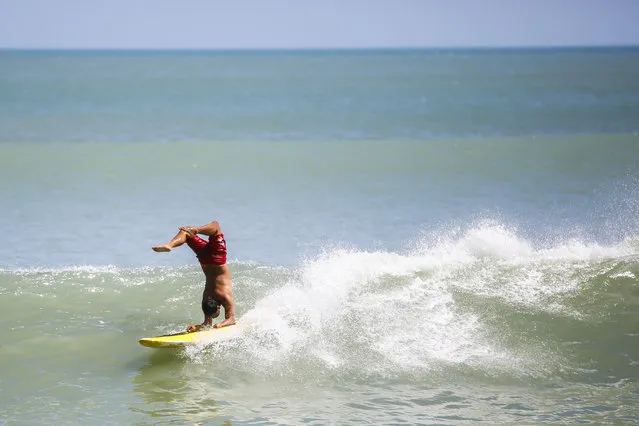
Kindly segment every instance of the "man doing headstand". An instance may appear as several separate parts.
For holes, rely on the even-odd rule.
[[[204,313],[204,323],[188,327],[187,331],[192,332],[211,326],[214,318],[218,317],[220,313],[220,304],[225,310],[225,319],[221,322],[214,325],[215,329],[235,324],[235,308],[232,293],[231,275],[226,262],[227,252],[225,239],[218,222],[214,221],[209,224],[197,227],[186,226],[180,227],[179,231],[173,239],[166,244],[152,247],[155,252],[167,252],[186,243],[195,253],[202,267],[206,280],[202,303],[202,309]],[[208,242],[197,234],[209,236]]]

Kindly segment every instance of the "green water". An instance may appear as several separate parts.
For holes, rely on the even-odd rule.
[[[571,49],[567,50],[223,53],[219,52],[0,52],[0,233],[4,236],[0,252],[0,424],[458,424],[482,421],[491,424],[636,424],[638,399],[639,207],[637,49]],[[201,320],[202,275],[188,248],[158,255],[149,248],[172,237],[179,225],[198,225],[219,219],[227,239],[238,318],[252,330],[234,341],[178,352],[152,350],[137,344],[140,337],[175,332]]]

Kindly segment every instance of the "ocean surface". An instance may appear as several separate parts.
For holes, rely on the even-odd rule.
[[[53,424],[353,425],[368,424],[639,424],[639,48],[601,49],[209,52],[77,51],[0,51],[0,385],[0,425]],[[239,322],[251,328],[235,340],[181,350],[153,350],[138,345],[139,338],[179,331],[201,320],[202,273],[188,247],[155,254],[150,246],[168,241],[181,225],[200,225],[218,219],[226,236]]]

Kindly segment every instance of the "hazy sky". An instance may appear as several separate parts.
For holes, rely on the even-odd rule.
[[[194,48],[198,49],[277,48],[433,47],[520,46],[612,45],[639,45],[639,0],[224,0],[0,0],[0,48]]]

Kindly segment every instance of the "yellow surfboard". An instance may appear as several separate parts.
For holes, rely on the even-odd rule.
[[[234,338],[242,334],[243,329],[237,325],[232,325],[221,328],[212,328],[201,331],[191,332],[185,332],[160,336],[154,337],[143,338],[138,341],[141,345],[153,348],[178,348],[196,345],[205,345],[216,342]]]

